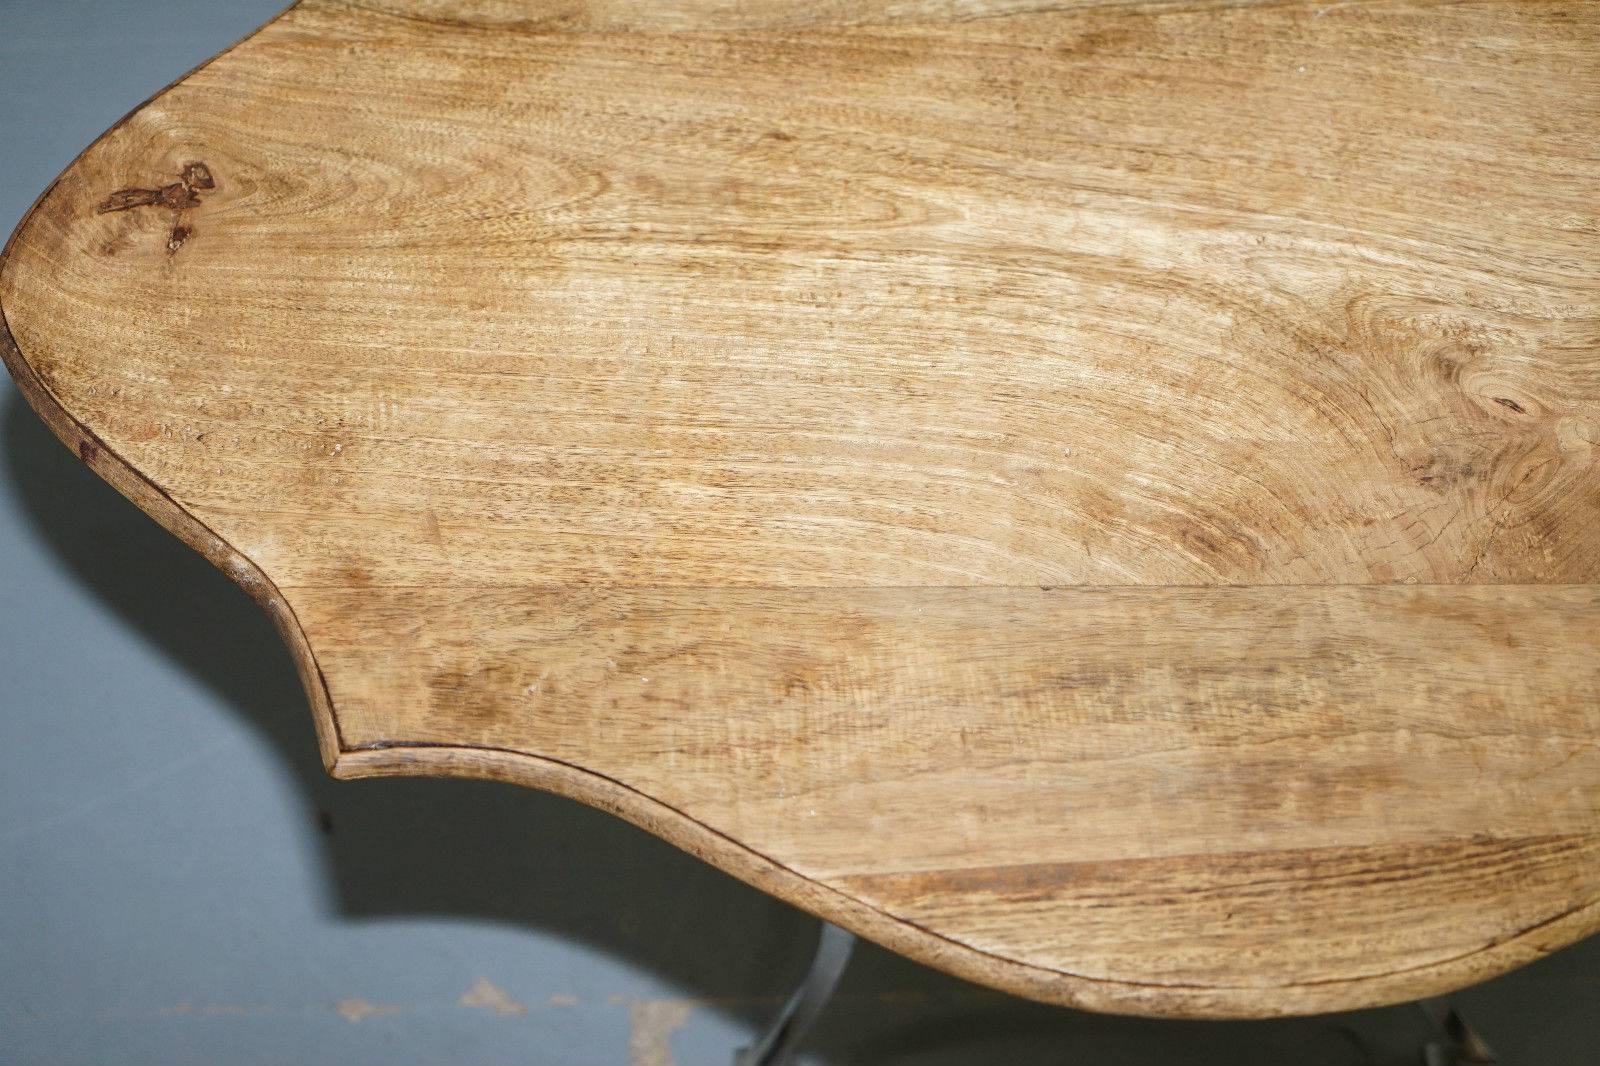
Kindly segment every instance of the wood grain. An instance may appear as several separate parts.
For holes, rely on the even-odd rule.
[[[1143,1014],[1258,1015],[1338,1009],[1431,994],[1500,972],[1600,927],[1600,159],[1600,10],[1585,2],[1091,3],[674,0],[647,7],[596,0],[307,0],[130,115],[71,165],[19,228],[0,267],[6,362],[33,405],[94,468],[258,596],[295,650],[333,773],[469,773],[554,789],[617,812],[775,893],[939,967],[1040,999]]]

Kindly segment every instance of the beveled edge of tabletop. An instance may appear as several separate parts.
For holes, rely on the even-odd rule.
[[[320,755],[328,773],[340,781],[371,777],[454,777],[496,781],[552,792],[615,815],[759,889],[917,961],[968,980],[1041,1002],[1090,1010],[1150,1017],[1212,1019],[1268,1018],[1371,1008],[1444,994],[1508,972],[1600,930],[1600,900],[1591,901],[1467,953],[1419,966],[1348,978],[1276,985],[1187,985],[1106,979],[1025,963],[962,944],[800,874],[637,789],[580,766],[519,751],[477,746],[401,742],[347,747],[325,677],[292,604],[258,565],[214,532],[74,417],[44,382],[14,338],[3,302],[3,279],[10,252],[59,181],[108,136],[175,87],[291,14],[304,0],[291,0],[283,11],[235,44],[190,70],[128,112],[80,152],[32,204],[0,251],[0,357],[24,398],[55,435],[97,475],[228,576],[266,611],[290,651],[311,709]]]

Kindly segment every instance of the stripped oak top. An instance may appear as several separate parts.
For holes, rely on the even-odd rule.
[[[93,469],[235,578],[269,610],[296,655],[332,773],[479,775],[557,791],[618,813],[766,890],[930,964],[1027,996],[1097,1009],[1197,1017],[1343,1009],[1436,993],[1506,970],[1600,928],[1600,4],[1590,2],[933,0],[306,0],[126,117],[68,168],[20,226],[0,267],[5,362],[36,409]]]

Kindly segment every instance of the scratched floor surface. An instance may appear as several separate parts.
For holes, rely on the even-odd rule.
[[[300,691],[279,640],[241,592],[93,477],[51,438],[7,384],[0,386],[0,1062],[9,1064],[502,1063],[651,1066],[726,1063],[803,968],[813,932],[808,919],[624,824],[563,800],[504,787],[460,782],[333,782],[322,776]],[[869,948],[862,950],[813,1041],[809,1062],[835,1064],[1120,1063],[1413,1063],[1424,1023],[1411,1008],[1270,1023],[1157,1023],[1048,1009],[975,988]],[[8,233],[33,198],[85,143],[150,93],[273,15],[278,0],[0,0],[0,228]],[[1508,1063],[1547,1066],[1600,1062],[1600,939],[1462,995],[1460,1000]]]

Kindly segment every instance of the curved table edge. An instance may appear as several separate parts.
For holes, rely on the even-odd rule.
[[[502,782],[558,794],[619,817],[760,890],[925,965],[1029,1000],[1086,1010],[1146,1017],[1221,1020],[1298,1016],[1381,1007],[1446,994],[1523,966],[1600,930],[1600,899],[1593,900],[1470,952],[1417,967],[1323,982],[1229,986],[1143,983],[1088,976],[1017,961],[963,943],[896,916],[791,869],[621,781],[558,760],[506,749],[395,741],[342,750],[330,772],[338,779],[395,776],[448,776]]]

